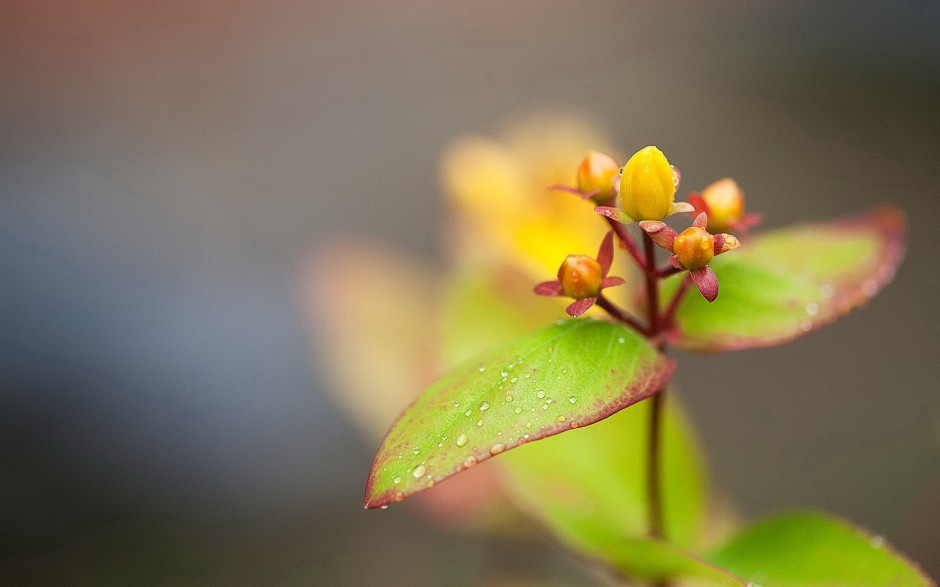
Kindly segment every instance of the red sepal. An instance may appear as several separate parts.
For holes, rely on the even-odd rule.
[[[573,317],[578,317],[584,313],[594,305],[597,300],[597,297],[589,297],[574,302],[566,308],[566,312]]]
[[[717,298],[719,291],[719,283],[717,277],[709,265],[703,268],[694,270],[690,270],[691,277],[696,286],[705,299],[712,303]]]

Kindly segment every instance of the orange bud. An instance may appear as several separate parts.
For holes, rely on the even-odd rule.
[[[725,178],[712,183],[702,191],[701,195],[708,208],[708,230],[713,233],[723,232],[727,230],[740,220],[744,212],[744,195],[737,183],[732,178]]]
[[[635,221],[650,220],[660,220],[669,214],[673,205],[676,188],[676,178],[674,170],[662,152],[654,146],[648,146],[634,154],[624,167],[620,182],[621,203],[626,214]]]
[[[715,237],[702,228],[690,227],[677,236],[673,244],[673,250],[679,261],[686,269],[694,270],[703,268],[710,262],[714,255]]]
[[[558,270],[558,279],[561,284],[566,296],[576,299],[582,299],[596,296],[600,291],[603,278],[603,271],[598,261],[586,255],[568,255]]]
[[[619,171],[619,165],[614,158],[604,153],[596,151],[590,151],[583,160],[578,170],[578,186],[581,193],[598,192],[591,198],[600,203],[607,202],[617,194],[613,181]]]

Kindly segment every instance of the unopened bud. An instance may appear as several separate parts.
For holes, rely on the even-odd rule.
[[[578,188],[583,193],[596,192],[591,198],[599,203],[606,203],[616,196],[616,190],[613,182],[619,171],[619,165],[614,158],[604,153],[596,151],[590,151],[583,160],[578,170]]]
[[[712,183],[702,191],[701,195],[708,209],[708,230],[713,233],[723,232],[728,230],[743,217],[744,209],[744,194],[738,185],[733,179],[725,178]]]
[[[633,155],[624,167],[620,182],[621,201],[624,210],[634,221],[649,220],[660,220],[669,214],[673,204],[676,188],[676,178],[674,170],[662,152],[654,146],[648,146]]]
[[[704,228],[690,227],[677,236],[673,244],[674,253],[684,268],[692,270],[704,268],[714,256],[714,236],[708,233]]]
[[[558,279],[561,284],[566,296],[576,299],[582,299],[596,296],[600,291],[603,278],[603,271],[598,261],[586,255],[568,255],[558,270]]]

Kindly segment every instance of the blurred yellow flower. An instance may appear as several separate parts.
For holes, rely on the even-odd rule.
[[[570,194],[548,191],[548,186],[559,184],[576,185],[578,168],[586,152],[607,145],[603,134],[579,119],[545,115],[533,117],[509,128],[500,140],[477,136],[462,137],[450,145],[442,159],[442,176],[443,190],[451,209],[451,250],[457,262],[481,262],[485,265],[507,266],[523,271],[534,280],[541,280],[555,273],[560,262],[569,254],[585,254],[594,252],[608,228],[593,211],[593,207]]]

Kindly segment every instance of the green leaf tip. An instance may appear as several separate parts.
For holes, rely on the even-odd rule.
[[[905,245],[905,219],[903,213],[894,208],[884,207],[827,223],[810,224],[773,231],[744,241],[740,250],[713,260],[712,266],[721,284],[721,294],[712,305],[696,296],[688,296],[682,303],[676,316],[675,326],[669,334],[669,342],[680,348],[702,352],[736,350],[782,344],[817,329],[866,302],[891,280],[904,255]],[[667,294],[678,286],[678,278],[664,284]]]
[[[657,351],[643,336],[623,326],[595,319],[564,319],[456,367],[424,391],[394,423],[384,439],[373,462],[366,487],[364,505],[368,509],[384,506],[427,488],[485,460],[525,443],[594,423],[659,392],[668,382],[674,370],[674,362]]]

